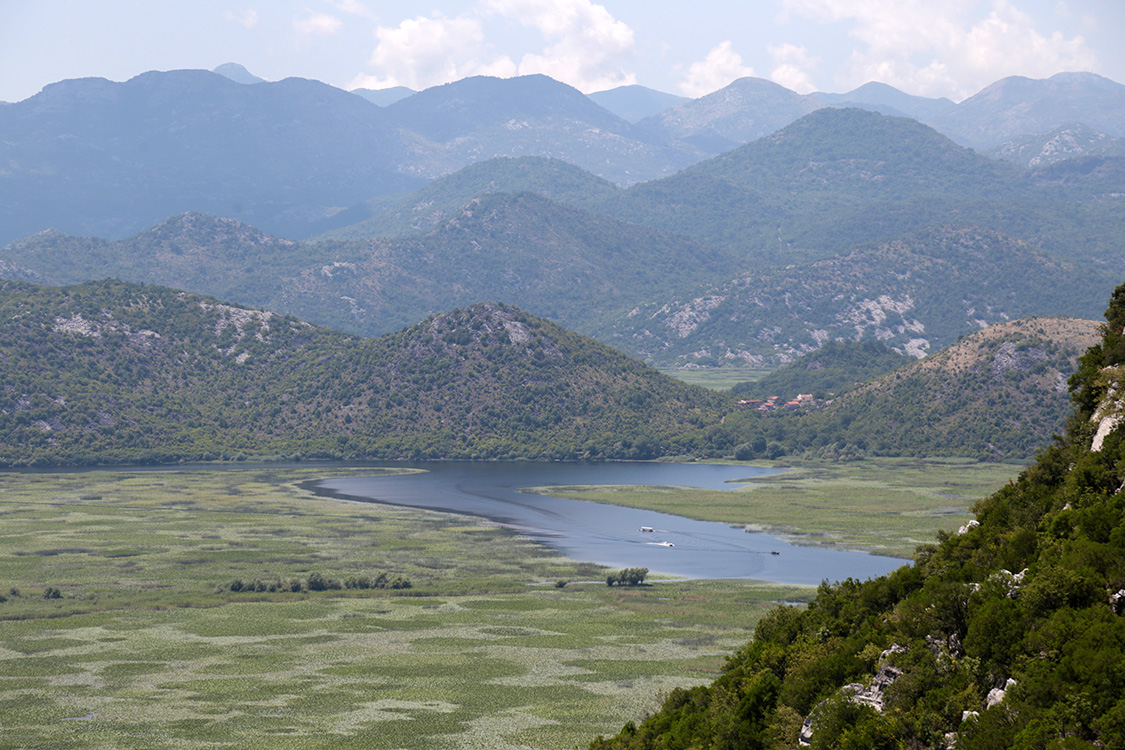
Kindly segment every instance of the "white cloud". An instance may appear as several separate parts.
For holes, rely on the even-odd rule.
[[[540,73],[565,82],[585,92],[590,92],[635,83],[635,76],[625,71],[621,63],[631,57],[634,51],[634,34],[629,26],[613,17],[604,6],[585,0],[485,0],[484,5],[491,12],[537,29],[547,44],[541,54],[525,53],[519,62],[518,71],[521,75]]]
[[[1045,78],[1063,70],[1090,70],[1096,66],[1096,58],[1081,36],[1068,38],[1058,32],[1045,34],[1038,29],[1034,19],[1007,0],[984,3],[987,13],[982,15],[980,0],[808,0],[783,0],[784,11],[825,23],[846,24],[849,34],[860,43],[837,76],[836,84],[846,90],[872,80],[882,81],[911,93],[963,99],[995,80],[1015,74]]]
[[[332,35],[339,31],[342,26],[342,21],[334,16],[321,13],[309,13],[308,15],[293,20],[293,28],[303,36],[311,36],[315,35],[324,36]]]
[[[733,50],[731,41],[727,40],[712,49],[705,59],[691,64],[683,82],[679,84],[680,91],[686,96],[697,98],[722,88],[739,78],[755,75],[753,68],[744,65],[741,56]]]
[[[373,18],[375,17],[371,10],[362,3],[357,0],[329,0],[330,4],[342,12],[367,18]]]
[[[1056,32],[1047,37],[1037,31],[1031,18],[1004,1],[1000,0],[991,14],[981,22],[972,27],[961,42],[964,57],[973,70],[994,71],[1003,75],[1021,74],[1036,77],[1046,77],[1062,70],[1081,70],[1093,68],[1097,60],[1092,51],[1087,49],[1081,35],[1067,40],[1061,33]]]
[[[816,88],[811,79],[811,70],[815,69],[819,60],[809,55],[806,47],[786,43],[779,45],[769,45],[767,49],[774,61],[775,65],[770,74],[770,79],[776,83],[802,94],[812,93]]]
[[[246,9],[237,13],[230,11],[224,12],[224,19],[235,22],[248,29],[254,28],[258,23],[259,19],[257,10],[253,9]]]
[[[401,85],[418,90],[475,75],[513,76],[516,72],[516,65],[506,56],[489,56],[482,27],[477,19],[466,17],[448,18],[437,14],[433,17],[421,16],[404,20],[396,27],[379,26],[376,30],[377,45],[369,61],[376,71],[374,75],[359,75],[349,84],[349,88],[361,87],[378,89]]]

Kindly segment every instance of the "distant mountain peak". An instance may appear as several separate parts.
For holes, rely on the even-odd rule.
[[[809,96],[830,105],[839,106],[856,106],[877,111],[886,114],[907,116],[923,121],[956,106],[952,101],[946,98],[930,98],[911,95],[882,82],[870,81],[847,93],[842,94],[814,93]]]
[[[803,96],[771,81],[753,77],[745,77],[736,80],[724,88],[654,115],[640,122],[637,126],[668,138],[684,140],[711,154],[717,154],[774,132],[804,115],[825,105],[815,99]]]
[[[245,84],[253,84],[266,82],[266,80],[252,74],[243,66],[237,63],[229,62],[218,66],[211,71],[238,83]]]
[[[291,241],[275,237],[247,223],[234,219],[190,211],[170,217],[130,239],[147,236],[169,242],[189,244],[210,243],[234,240],[244,243],[255,244],[274,243],[282,245],[296,245]]]
[[[1125,135],[1125,86],[1093,73],[1070,72],[1057,74],[1047,79],[1034,79],[1021,76],[1011,76],[995,82],[934,120],[933,124],[940,129],[977,148],[989,148],[1010,139],[1029,133],[1042,133],[1064,124],[1076,121],[1107,134],[1120,137]]]
[[[688,98],[671,94],[634,84],[614,88],[589,94],[589,98],[604,108],[630,122],[636,122],[670,108],[690,101]]]

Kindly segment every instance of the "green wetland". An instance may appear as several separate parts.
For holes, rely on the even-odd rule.
[[[806,602],[816,590],[749,581],[650,580],[642,586],[608,588],[605,568],[566,559],[503,528],[455,515],[315,497],[300,485],[325,476],[371,475],[372,469],[238,467],[232,469],[0,474],[0,704],[0,747],[119,748],[269,747],[286,748],[572,748],[653,712],[671,689],[712,682],[729,654],[747,641],[756,621],[778,602]],[[809,541],[864,545],[856,517],[909,539],[956,527],[965,516],[947,512],[951,505],[965,508],[1014,474],[1016,468],[933,462],[920,467],[869,461],[842,467],[809,464],[786,476],[785,483],[719,495],[750,498],[739,521],[800,528],[805,517]],[[383,574],[410,580],[411,588],[284,591],[280,584],[319,578],[340,582]],[[608,497],[671,510],[675,489],[597,488]],[[816,493],[823,512],[814,519],[788,508],[801,493]],[[704,516],[698,489],[677,501],[684,513]],[[879,487],[862,481],[864,470],[887,486],[885,499],[859,500]],[[739,511],[728,505],[719,520]]]

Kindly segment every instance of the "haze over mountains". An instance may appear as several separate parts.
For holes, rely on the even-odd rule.
[[[303,79],[249,83],[257,77],[239,67],[224,67],[224,74],[207,71],[150,72],[120,84],[93,78],[58,82],[26,100],[0,108],[0,243],[48,228],[119,239],[182,211],[201,211],[246,221],[294,240],[330,228],[337,212],[383,195],[404,194],[428,180],[492,157],[532,155],[559,158],[623,186],[669,175],[693,163],[769,133],[820,107],[843,104],[918,117],[958,142],[980,148],[1077,122],[1112,137],[1125,137],[1125,87],[1092,74],[1059,74],[1045,81],[1006,78],[960,104],[911,97],[882,85],[868,85],[838,97],[820,94],[804,96],[759,79],[741,79],[716,92],[631,122],[638,112],[624,90],[589,97],[543,75],[508,79],[472,78],[418,92],[381,107],[359,95]]]
[[[47,284],[72,284],[108,277],[187,290],[366,336],[384,336],[430,317],[483,302],[511,304],[660,367],[777,366],[832,341],[880,341],[907,355],[921,358],[980,328],[1029,315],[1095,316],[1125,270],[1125,160],[1105,146],[1116,138],[1093,126],[1069,126],[1078,114],[1106,129],[1125,106],[1124,87],[1091,75],[1067,75],[1041,81],[1006,79],[962,104],[914,98],[875,83],[841,96],[800,96],[768,82],[745,78],[717,93],[640,118],[619,116],[602,106],[655,101],[652,91],[627,90],[592,98],[544,76],[473,78],[407,96],[385,106],[314,81],[255,82],[245,69],[227,68],[223,75],[199,70],[146,74],[123,84],[94,79],[62,82],[0,111],[0,147],[9,166],[0,176],[2,229],[31,235],[0,248],[0,276]],[[904,111],[999,139],[1028,124],[1067,130],[1025,139],[1015,164],[969,150]],[[1026,162],[1053,149],[1070,157]]]
[[[226,217],[184,213],[121,241],[40,233],[0,249],[0,266],[8,277],[61,285],[105,277],[168,285],[282,312],[363,335],[382,335],[431,315],[488,299],[514,304],[661,366],[776,365],[833,339],[877,339],[918,357],[984,325],[1033,314],[1092,317],[1125,268],[1121,249],[1125,234],[1125,160],[1110,155],[1066,160],[1030,170],[978,155],[916,121],[853,108],[819,108],[778,131],[669,176],[623,188],[565,161],[534,156],[506,157],[478,162],[404,197],[367,202],[336,217],[350,223],[312,242],[289,241]],[[506,82],[484,79],[465,83],[484,98],[460,103],[457,123],[429,123],[426,132],[433,141],[461,142],[496,116],[487,106]],[[409,106],[430,110],[444,88]],[[545,122],[556,111],[541,102],[537,113]],[[524,78],[519,92],[543,83],[540,78]],[[354,101],[357,113],[374,108],[368,102]],[[210,74],[192,73],[182,77],[202,81]]]

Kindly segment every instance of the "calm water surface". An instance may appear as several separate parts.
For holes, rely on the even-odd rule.
[[[424,473],[393,476],[337,478],[318,482],[313,487],[319,492],[366,501],[452,512],[482,517],[520,532],[574,559],[615,567],[646,567],[653,571],[695,578],[748,578],[794,584],[815,584],[849,578],[865,579],[887,573],[905,564],[904,560],[861,553],[791,545],[767,534],[753,533],[726,524],[699,521],[662,513],[522,492],[520,488],[556,485],[635,485],[737,490],[736,480],[773,473],[770,469],[725,465],[616,462],[612,463],[428,462],[391,465],[425,469]]]

